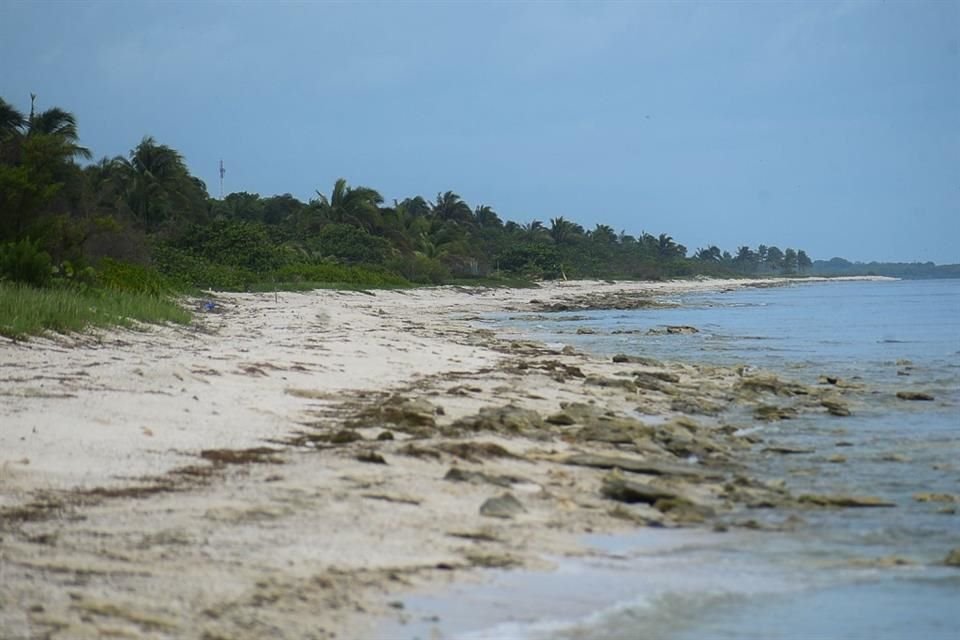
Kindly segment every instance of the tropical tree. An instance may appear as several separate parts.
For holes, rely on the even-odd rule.
[[[735,267],[740,271],[744,273],[752,273],[756,271],[758,264],[757,254],[748,246],[744,245],[739,247],[736,255],[732,261]]]
[[[582,232],[582,228],[561,216],[551,219],[551,226],[549,230],[549,235],[557,245],[563,244],[567,242],[574,236]]]
[[[467,203],[462,200],[459,195],[451,191],[440,194],[439,192],[431,212],[433,216],[441,220],[448,221],[453,221],[459,223],[472,224],[474,221],[473,213]]]
[[[798,266],[798,256],[796,251],[792,248],[788,248],[784,251],[783,264],[783,271],[787,274],[792,274],[796,273]]]
[[[778,272],[783,268],[784,253],[777,246],[770,246],[767,251],[766,258],[764,262],[764,266],[771,271]]]
[[[802,273],[806,270],[812,267],[813,263],[804,250],[797,250],[797,264],[799,272]]]
[[[596,224],[595,228],[590,233],[591,239],[600,244],[605,245],[612,245],[617,243],[618,239],[616,232],[609,225],[601,224]]]
[[[694,255],[694,259],[706,263],[719,263],[722,259],[722,254],[720,249],[714,245],[709,246],[711,247],[698,249]]]
[[[362,186],[354,188],[349,187],[345,179],[339,178],[336,182],[329,198],[317,190],[319,208],[323,216],[330,221],[358,226],[369,232],[380,230],[382,223],[379,205],[383,203],[383,198],[376,190]]]
[[[535,219],[528,223],[520,225],[518,230],[527,240],[532,241],[540,240],[550,237],[546,228],[540,220]]]
[[[26,124],[27,136],[44,135],[56,137],[64,143],[71,156],[76,156],[87,160],[92,157],[90,150],[79,145],[79,138],[76,118],[73,114],[58,107],[53,108],[37,113],[34,106],[36,95],[31,93],[31,111]]]
[[[660,234],[656,241],[656,251],[658,256],[662,259],[681,258],[685,256],[686,252],[686,248],[676,243],[672,237],[666,234]]]
[[[241,220],[253,222],[263,221],[264,215],[264,203],[258,194],[245,192],[236,192],[228,194],[222,201],[216,203],[214,207],[214,215],[219,215],[234,220]]]
[[[75,117],[62,109],[56,108],[37,114],[32,105],[29,117],[25,118],[21,112],[4,100],[0,100],[0,236],[18,239],[26,235],[44,239],[45,245],[68,244],[66,230],[70,213],[82,211],[83,174],[73,161],[76,156],[89,157],[89,151],[79,146]]]
[[[0,141],[22,134],[27,124],[27,119],[21,112],[2,98],[0,98]]]
[[[129,153],[129,159],[118,157],[113,161],[117,180],[122,186],[125,202],[130,211],[148,233],[157,231],[163,223],[174,218],[196,218],[206,205],[207,194],[204,184],[191,176],[180,154],[169,146],[158,144],[154,138],[147,136]]]
[[[484,205],[480,205],[475,208],[474,215],[475,219],[479,227],[484,228],[499,228],[503,227],[503,223],[498,215],[490,206]]]
[[[768,252],[768,247],[764,244],[760,244],[756,251],[756,256],[758,263],[762,265],[766,263]]]
[[[278,195],[262,199],[263,207],[263,219],[266,224],[271,225],[276,225],[293,218],[305,207],[304,203],[300,201],[289,193]]]
[[[421,196],[416,196],[412,198],[406,198],[400,203],[411,216],[416,217],[426,217],[430,215],[431,211],[431,205]]]

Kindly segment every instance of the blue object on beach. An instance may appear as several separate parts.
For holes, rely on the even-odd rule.
[[[214,311],[216,307],[216,303],[210,300],[202,302],[201,308],[203,311],[208,312]]]

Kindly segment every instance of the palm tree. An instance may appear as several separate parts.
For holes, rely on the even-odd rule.
[[[92,155],[89,149],[79,145],[79,140],[76,117],[72,114],[56,106],[36,114],[34,104],[36,95],[31,93],[31,111],[26,123],[27,136],[42,135],[52,136],[61,140],[66,144],[66,148],[71,156],[78,156],[85,159],[90,159]]]
[[[499,228],[503,226],[503,222],[495,211],[490,206],[484,205],[480,205],[475,208],[474,215],[477,224],[482,228]]]
[[[420,202],[426,207],[426,202],[420,197],[413,199],[406,199],[401,202],[394,201],[394,206],[385,208],[381,210],[384,227],[384,236],[405,253],[411,252],[428,234],[431,226],[430,221],[422,212]],[[428,205],[425,211],[429,211]]]
[[[333,222],[349,224],[363,228],[370,233],[382,227],[382,221],[379,206],[383,201],[382,196],[374,189],[363,187],[350,188],[344,178],[338,178],[335,183],[333,190],[329,199],[317,190],[318,201],[325,216]]]
[[[574,234],[574,224],[567,220],[562,216],[550,219],[551,225],[549,233],[555,244],[559,245],[567,241]]]
[[[715,263],[721,262],[722,258],[721,250],[717,246],[713,245],[705,249],[702,248],[698,250],[694,256],[694,259],[702,262]]]
[[[768,247],[766,256],[764,262],[764,266],[773,271],[778,271],[782,269],[783,265],[784,254],[777,246]]]
[[[461,199],[459,195],[451,191],[448,191],[442,194],[438,193],[436,201],[432,209],[432,214],[436,217],[442,220],[451,220],[456,222],[472,224],[474,221],[473,214],[466,202]]]
[[[657,248],[656,246],[657,255],[662,259],[668,259],[676,257],[683,257],[686,252],[685,247],[676,243],[671,236],[664,234],[660,234],[656,240]]]
[[[429,203],[421,196],[416,196],[412,198],[406,198],[400,203],[407,211],[411,216],[418,217],[425,217],[430,215],[431,207]]]
[[[530,222],[520,226],[519,230],[527,240],[533,241],[541,239],[548,235],[545,227],[541,221],[535,219]]]
[[[736,255],[733,259],[733,264],[741,271],[747,273],[756,271],[758,263],[757,254],[748,246],[744,245],[739,247]]]
[[[594,229],[590,232],[590,236],[593,240],[602,244],[613,244],[617,243],[618,239],[616,232],[609,225],[597,224]]]
[[[0,98],[0,141],[21,134],[27,125],[27,120],[25,116],[12,105],[8,103],[2,98]]]
[[[169,216],[174,205],[183,203],[188,190],[192,188],[188,171],[180,154],[169,146],[157,144],[154,138],[147,136],[130,153],[129,160],[119,157],[113,160],[118,179],[123,183],[126,203],[135,216],[144,224],[144,228],[149,232],[156,230],[160,223]]]

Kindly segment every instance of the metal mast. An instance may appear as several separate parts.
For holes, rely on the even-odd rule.
[[[225,172],[224,164],[221,158],[219,165],[220,187],[220,198],[222,201],[224,196],[223,191],[223,183]]]

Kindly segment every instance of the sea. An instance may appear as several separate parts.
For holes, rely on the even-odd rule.
[[[960,503],[917,500],[919,494],[948,494],[960,498],[960,280],[833,281],[682,295],[668,308],[573,313],[499,314],[485,320],[499,331],[607,356],[623,353],[668,360],[749,366],[812,385],[824,374],[865,385],[867,394],[848,418],[809,414],[790,421],[758,425],[745,415],[727,417],[767,441],[811,451],[794,455],[754,454],[751,464],[754,476],[784,479],[793,493],[843,493],[878,496],[896,504],[893,508],[802,511],[793,517],[775,510],[751,510],[757,528],[732,527],[724,532],[695,529],[641,529],[626,535],[588,536],[583,558],[553,558],[551,571],[489,571],[481,580],[403,599],[408,622],[389,631],[390,638],[546,640],[698,640],[781,639],[880,640],[960,638],[960,568],[944,566],[943,559],[960,544]],[[900,390],[922,391],[935,397],[931,402],[908,402],[895,398]],[[690,335],[647,333],[669,325],[691,325],[700,331]]]

